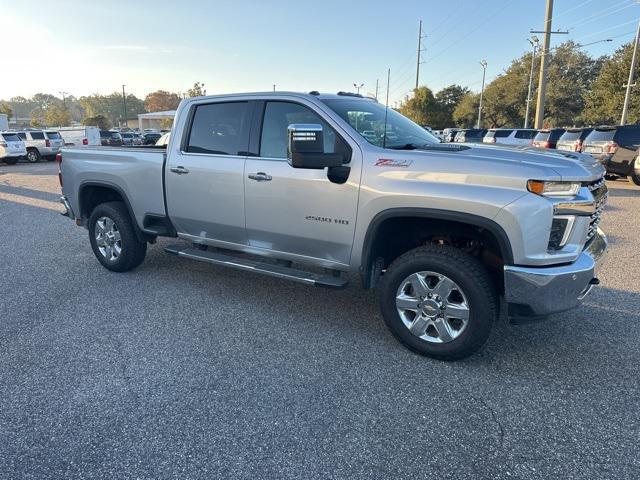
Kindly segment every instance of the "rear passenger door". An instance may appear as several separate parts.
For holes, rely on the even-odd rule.
[[[249,138],[249,128],[252,105],[246,101],[224,101],[196,104],[191,109],[183,137],[171,143],[165,173],[167,206],[168,214],[180,235],[193,240],[213,240],[238,244],[246,244],[244,205],[244,167]]]

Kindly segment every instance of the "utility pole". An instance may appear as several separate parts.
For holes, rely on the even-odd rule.
[[[364,85],[364,83],[359,84],[359,85],[355,83],[353,85],[357,90],[357,94],[361,93],[360,92],[360,90]]]
[[[70,94],[69,93],[69,92],[60,91],[58,92],[62,95],[63,103],[64,108],[66,109],[66,95]]]
[[[379,81],[377,78],[376,80],[375,96],[376,102],[378,99],[379,82]]]
[[[418,41],[417,56],[416,71],[416,75],[415,88],[417,89],[419,85],[420,65],[422,63],[421,59],[422,47],[422,41],[424,37],[422,33],[422,19],[419,22],[419,30]]]
[[[545,16],[545,27],[544,31],[530,31],[530,33],[537,33],[544,34],[543,41],[543,47],[540,70],[536,108],[536,112],[534,128],[541,129],[543,125],[544,117],[544,107],[546,91],[547,71],[547,67],[551,34],[568,34],[568,31],[560,31],[552,32],[553,0],[547,0]]]
[[[635,71],[637,67],[638,57],[638,46],[640,42],[640,22],[639,22],[635,40],[633,54],[630,68],[628,81],[626,85],[626,91],[622,114],[621,118],[620,125],[625,125],[627,121],[631,90],[636,85],[634,82],[635,75]]]
[[[276,84],[273,84],[273,92],[277,91],[276,90]]]
[[[485,82],[487,64],[487,60],[482,60],[480,63],[483,68],[483,72],[482,85],[479,105],[478,118],[476,128],[479,129],[481,124],[482,109],[483,103],[483,97]]]
[[[125,128],[127,125],[127,114],[126,101],[125,86],[127,86],[123,84],[122,86],[123,98],[124,117]]]
[[[524,129],[528,128],[529,124],[530,112],[530,108],[533,80],[534,68],[535,64],[536,54],[537,48],[539,44],[539,40],[537,36],[534,35],[528,40],[531,44],[533,48],[532,59],[529,79],[528,92],[526,102],[526,110],[524,124]]]

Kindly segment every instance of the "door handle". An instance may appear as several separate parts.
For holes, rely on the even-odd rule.
[[[181,175],[182,174],[188,174],[189,172],[189,170],[181,166],[176,166],[178,167],[172,167],[170,168],[171,172]]]
[[[258,182],[263,181],[270,181],[272,180],[272,176],[266,174],[266,173],[262,172],[258,172],[255,174],[249,174],[248,177],[250,179],[258,181]]]

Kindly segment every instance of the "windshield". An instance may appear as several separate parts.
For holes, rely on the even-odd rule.
[[[370,100],[348,98],[350,99],[327,99],[322,101],[355,129],[368,142],[379,147],[394,149],[413,149],[440,143],[440,140],[428,131],[389,107],[386,116],[386,140],[385,136],[385,106]]]

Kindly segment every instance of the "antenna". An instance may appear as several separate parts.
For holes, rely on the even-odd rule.
[[[384,126],[383,141],[383,148],[386,148],[387,126],[388,102],[389,104],[389,94],[390,72],[390,68],[388,69],[387,82],[386,89],[387,89],[386,93],[385,112]]]

